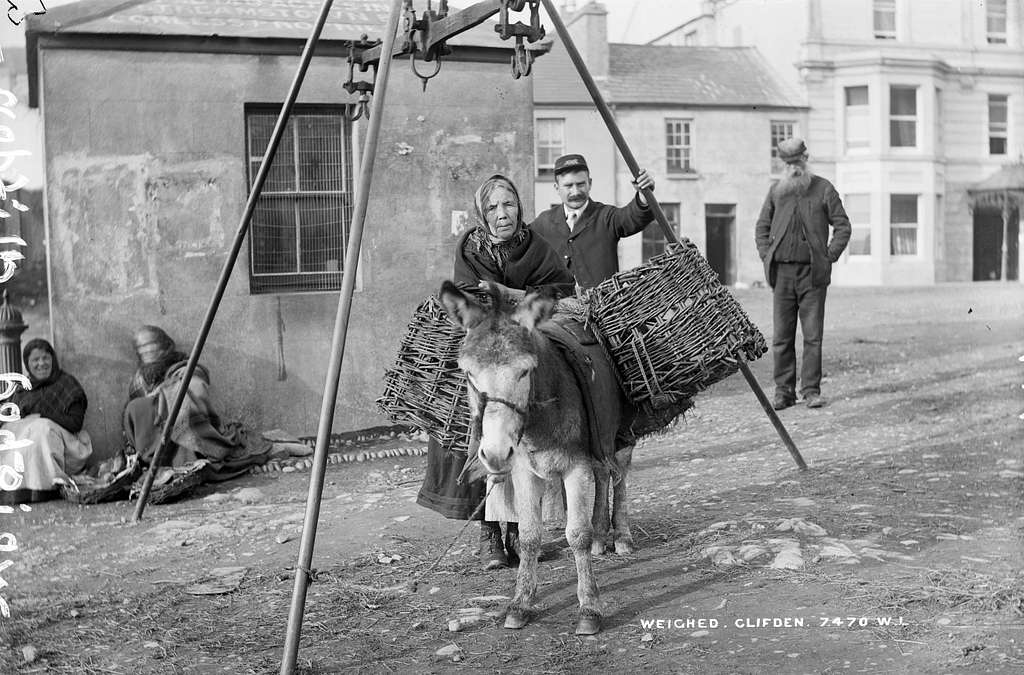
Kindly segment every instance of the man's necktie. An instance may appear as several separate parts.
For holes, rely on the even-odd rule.
[[[574,229],[578,215],[576,212],[570,212],[567,219],[567,223],[571,233]]]

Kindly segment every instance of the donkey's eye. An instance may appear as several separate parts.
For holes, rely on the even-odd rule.
[[[530,370],[528,369],[524,369],[517,374],[517,380],[521,380],[528,376],[530,374]]]

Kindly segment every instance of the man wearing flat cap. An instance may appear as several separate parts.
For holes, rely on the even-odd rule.
[[[585,158],[579,154],[568,154],[557,158],[554,165],[555,189],[562,203],[541,213],[529,227],[542,235],[561,257],[574,276],[579,287],[590,288],[609,278],[618,271],[618,253],[617,246],[619,239],[638,233],[653,221],[654,217],[640,189],[654,189],[654,181],[643,169],[633,183],[638,191],[634,199],[621,208],[592,201],[589,196],[592,182]]]
[[[837,191],[829,181],[812,173],[807,166],[808,153],[805,142],[797,137],[780,141],[777,147],[779,157],[785,164],[785,175],[770,188],[755,227],[755,240],[758,252],[764,264],[766,280],[773,291],[773,352],[775,389],[773,406],[777,411],[796,404],[796,326],[799,318],[804,343],[800,377],[800,392],[808,408],[819,408],[827,404],[821,395],[822,341],[826,291],[830,281],[832,265],[845,250],[851,234],[851,226]]]

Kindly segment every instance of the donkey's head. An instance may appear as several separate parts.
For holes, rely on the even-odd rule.
[[[490,307],[480,303],[472,296],[461,291],[453,283],[445,281],[439,296],[449,315],[466,329],[467,333],[460,354],[459,363],[469,382],[469,397],[474,429],[480,440],[478,458],[490,473],[506,473],[511,470],[513,453],[521,441],[527,422],[531,397],[533,374],[538,364],[538,343],[532,334],[536,325],[551,316],[556,300],[537,293],[528,294],[515,308],[508,307],[499,290],[491,286],[489,290],[492,301]]]

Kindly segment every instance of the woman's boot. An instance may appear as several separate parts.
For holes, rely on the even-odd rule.
[[[508,522],[506,525],[506,532],[504,544],[508,565],[513,568],[518,565],[520,560],[520,550],[518,524],[517,522]]]
[[[481,521],[481,529],[479,554],[485,561],[484,570],[493,570],[508,566],[508,560],[502,540],[500,525],[497,521]]]

